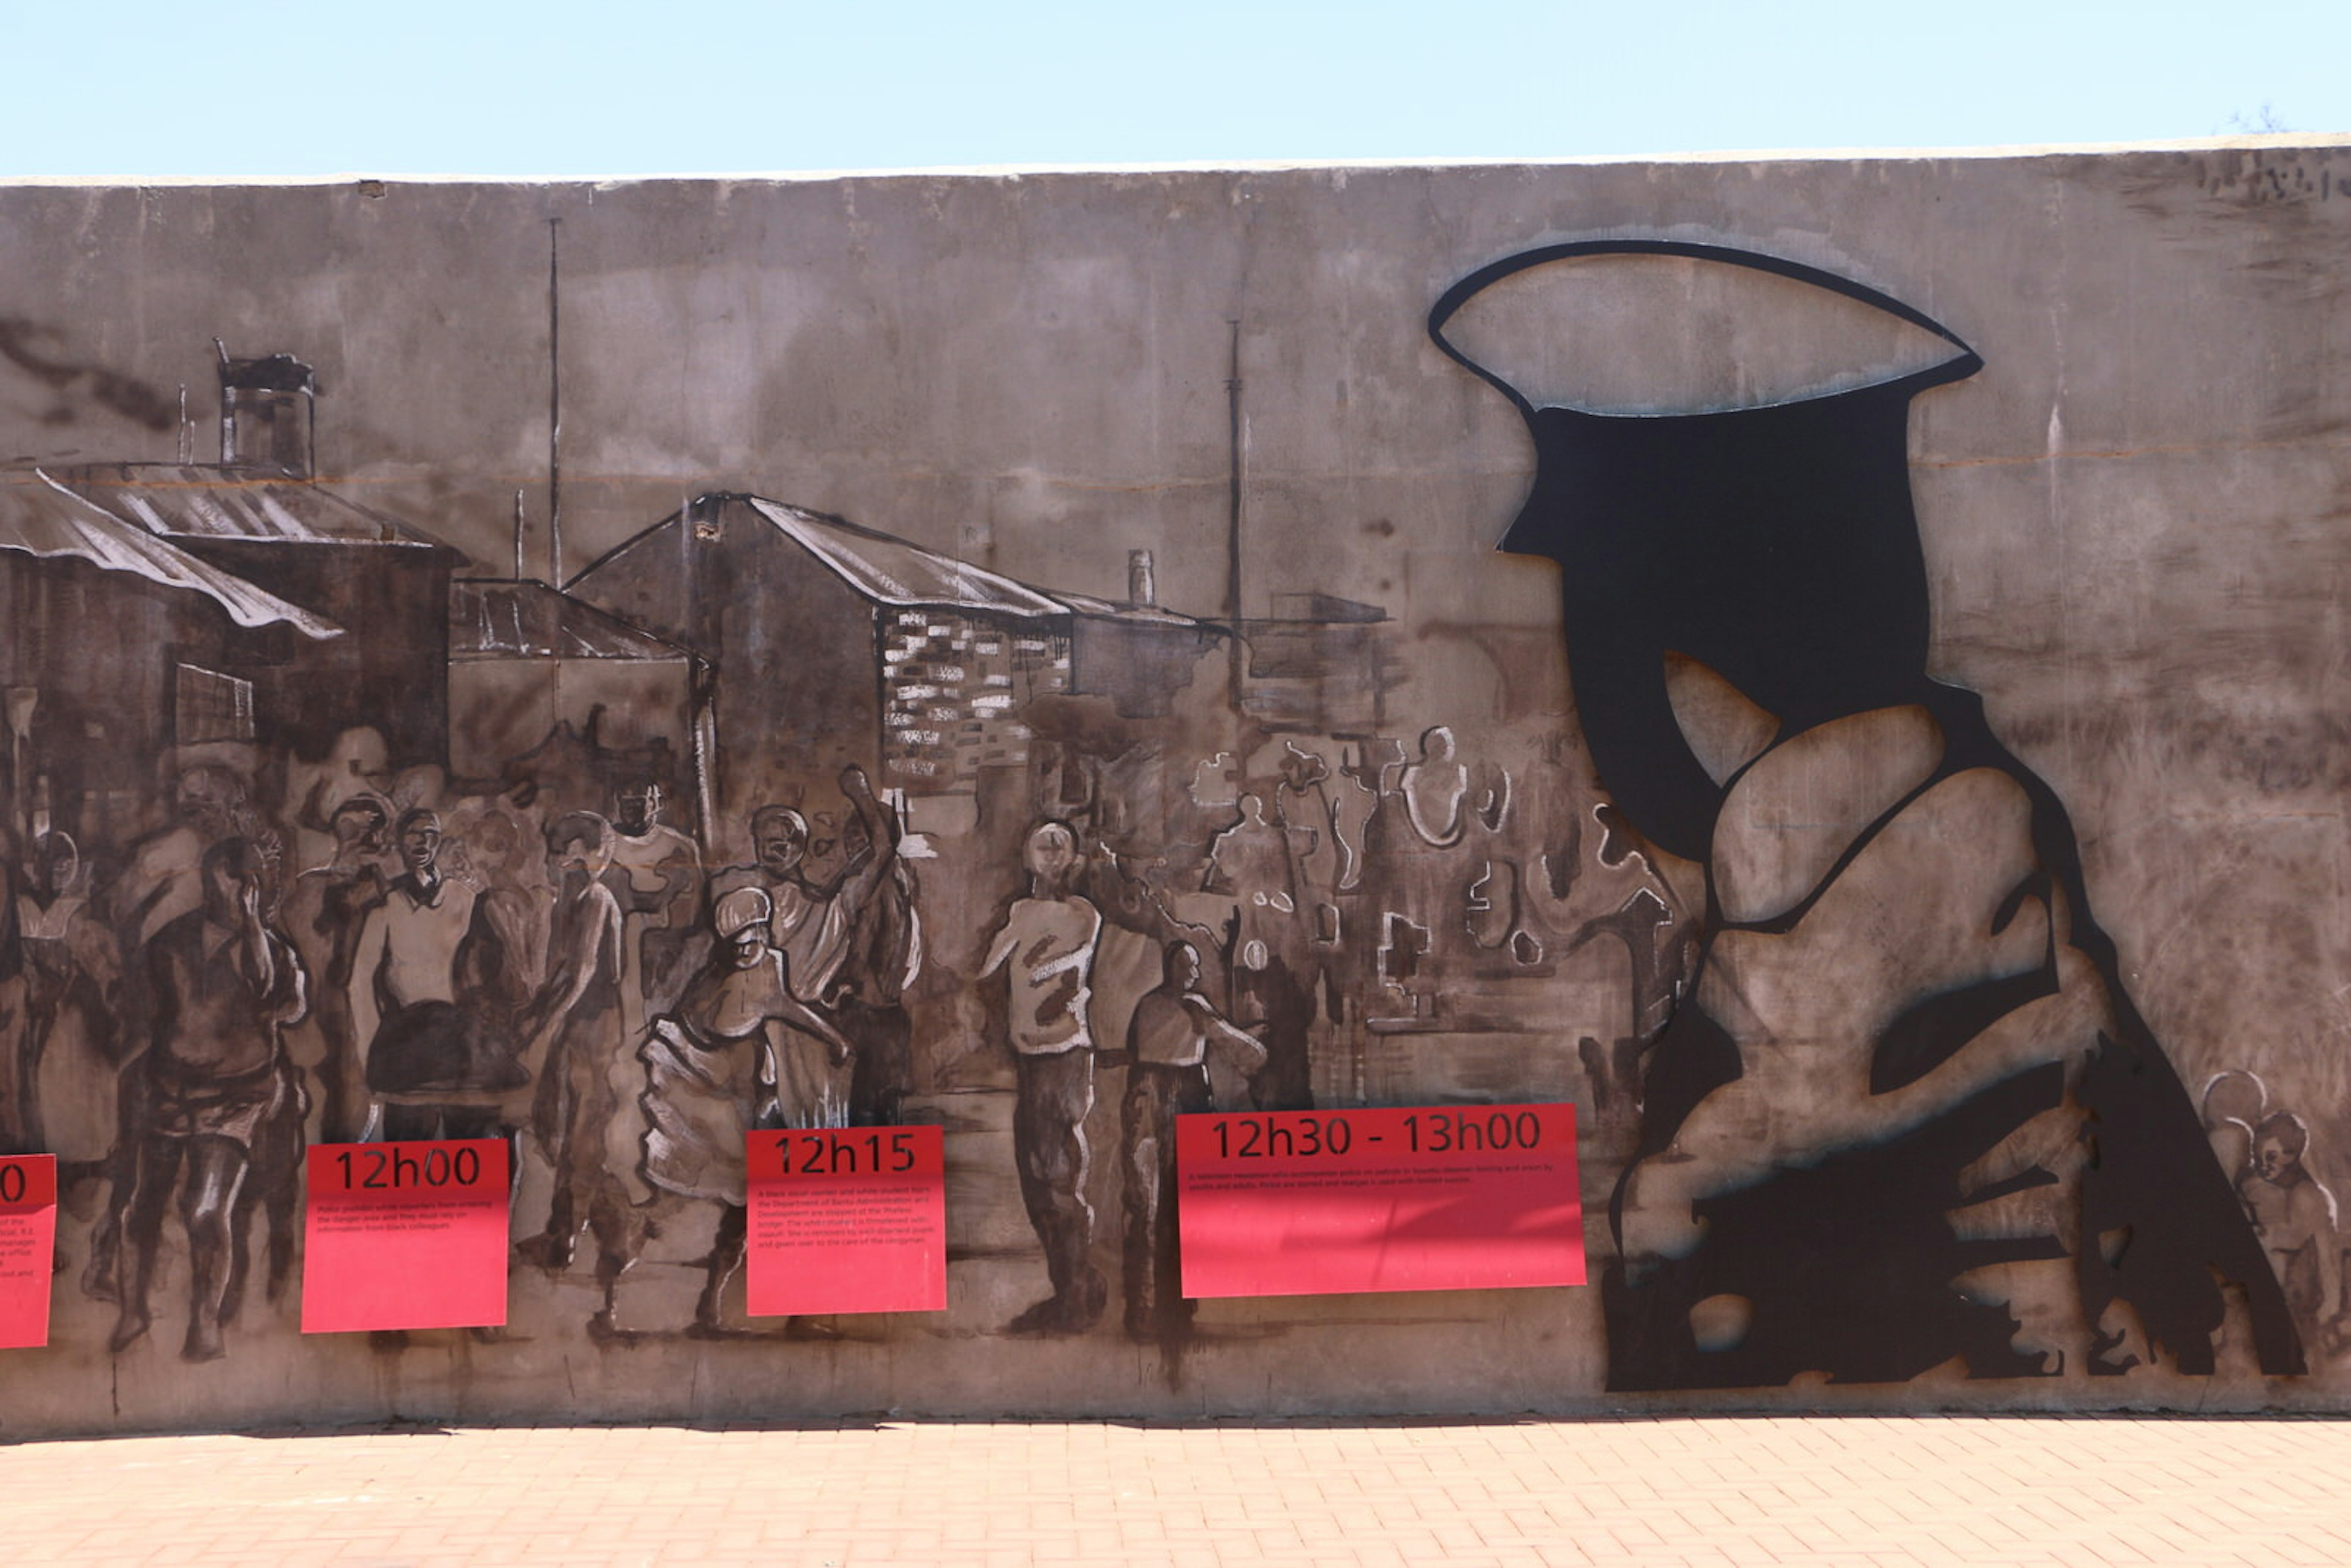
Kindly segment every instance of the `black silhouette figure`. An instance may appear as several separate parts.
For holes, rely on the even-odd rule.
[[[1948,329],[1880,293],[1811,267],[1744,251],[1662,240],[1557,245],[1496,262],[1447,290],[1428,322],[1436,343],[1520,408],[1538,449],[1534,488],[1500,548],[1561,562],[1564,632],[1577,710],[1601,779],[1631,829],[1656,849],[1706,867],[1707,935],[1687,989],[1647,1060],[1639,1144],[1610,1206],[1620,1253],[1604,1278],[1612,1389],[1763,1385],[1814,1372],[1840,1381],[1898,1381],[1958,1359],[1973,1377],[2120,1372],[2147,1360],[2210,1373],[2232,1292],[2241,1292],[2253,1352],[2267,1373],[2304,1369],[2294,1327],[2245,1218],[2209,1155],[2189,1098],[2121,986],[2113,944],[2091,918],[2074,830],[2054,793],[1995,738],[1976,695],[1928,678],[1928,591],[1907,475],[1907,408],[1917,394],[1976,373],[1983,361]],[[1507,277],[1595,256],[1675,257],[1768,273],[1885,311],[1950,345],[1949,359],[1870,383],[1761,406],[1635,415],[1541,405],[1447,339],[1446,325],[1477,294]]]

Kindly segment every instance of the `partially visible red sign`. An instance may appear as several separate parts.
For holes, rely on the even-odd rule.
[[[1586,1281],[1573,1104],[1554,1104],[1183,1115],[1177,1122],[1178,1216],[1184,1295],[1217,1297],[1578,1285]]]
[[[752,1132],[747,1139],[748,1185],[747,1310],[753,1316],[936,1311],[946,1307],[944,1151],[941,1127],[921,1126]]]
[[[506,1322],[509,1219],[508,1145],[501,1139],[314,1145],[308,1149],[302,1326],[303,1333],[490,1326]]]
[[[53,1271],[57,1192],[55,1155],[30,1155],[0,1157],[0,1348],[39,1347],[47,1344]]]

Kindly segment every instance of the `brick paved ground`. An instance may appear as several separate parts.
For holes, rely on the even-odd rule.
[[[617,1428],[385,1431],[39,1443],[0,1448],[0,1535],[16,1563],[606,1564],[757,1563],[766,1568],[865,1563],[1264,1565],[1645,1563],[2009,1564],[2242,1563],[2269,1568],[2351,1563],[2351,1423],[1866,1417],[1156,1427],[1086,1424],[912,1424],[795,1429]]]

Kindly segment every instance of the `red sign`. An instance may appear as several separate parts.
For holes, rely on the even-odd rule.
[[[1190,1298],[1574,1285],[1586,1281],[1573,1104],[1556,1104],[1182,1115],[1177,1122],[1178,1212],[1184,1294]]]
[[[509,1219],[508,1145],[501,1139],[313,1145],[308,1150],[302,1328],[304,1333],[490,1326],[506,1322]]]
[[[751,1132],[748,1137],[747,1311],[752,1316],[933,1311],[946,1308],[943,1131],[928,1126]]]
[[[53,1271],[57,1193],[55,1156],[47,1154],[0,1157],[0,1348],[38,1347],[47,1344]]]

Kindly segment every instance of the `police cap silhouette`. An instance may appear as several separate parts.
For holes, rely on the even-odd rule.
[[[1740,249],[1671,240],[1612,239],[1561,244],[1504,258],[1460,280],[1432,308],[1427,329],[1439,349],[1501,392],[1524,416],[1538,453],[1532,491],[1499,548],[1561,562],[1564,635],[1579,717],[1603,782],[1635,827],[1660,848],[1703,858],[1722,792],[1682,737],[1666,692],[1667,654],[1698,660],[1792,731],[1853,713],[1920,698],[1929,624],[1926,574],[1907,477],[1907,408],[1913,395],[1980,370],[1980,357],[1947,327],[1877,290],[1808,266]],[[1627,283],[1631,262],[1658,268],[1663,286]]]

